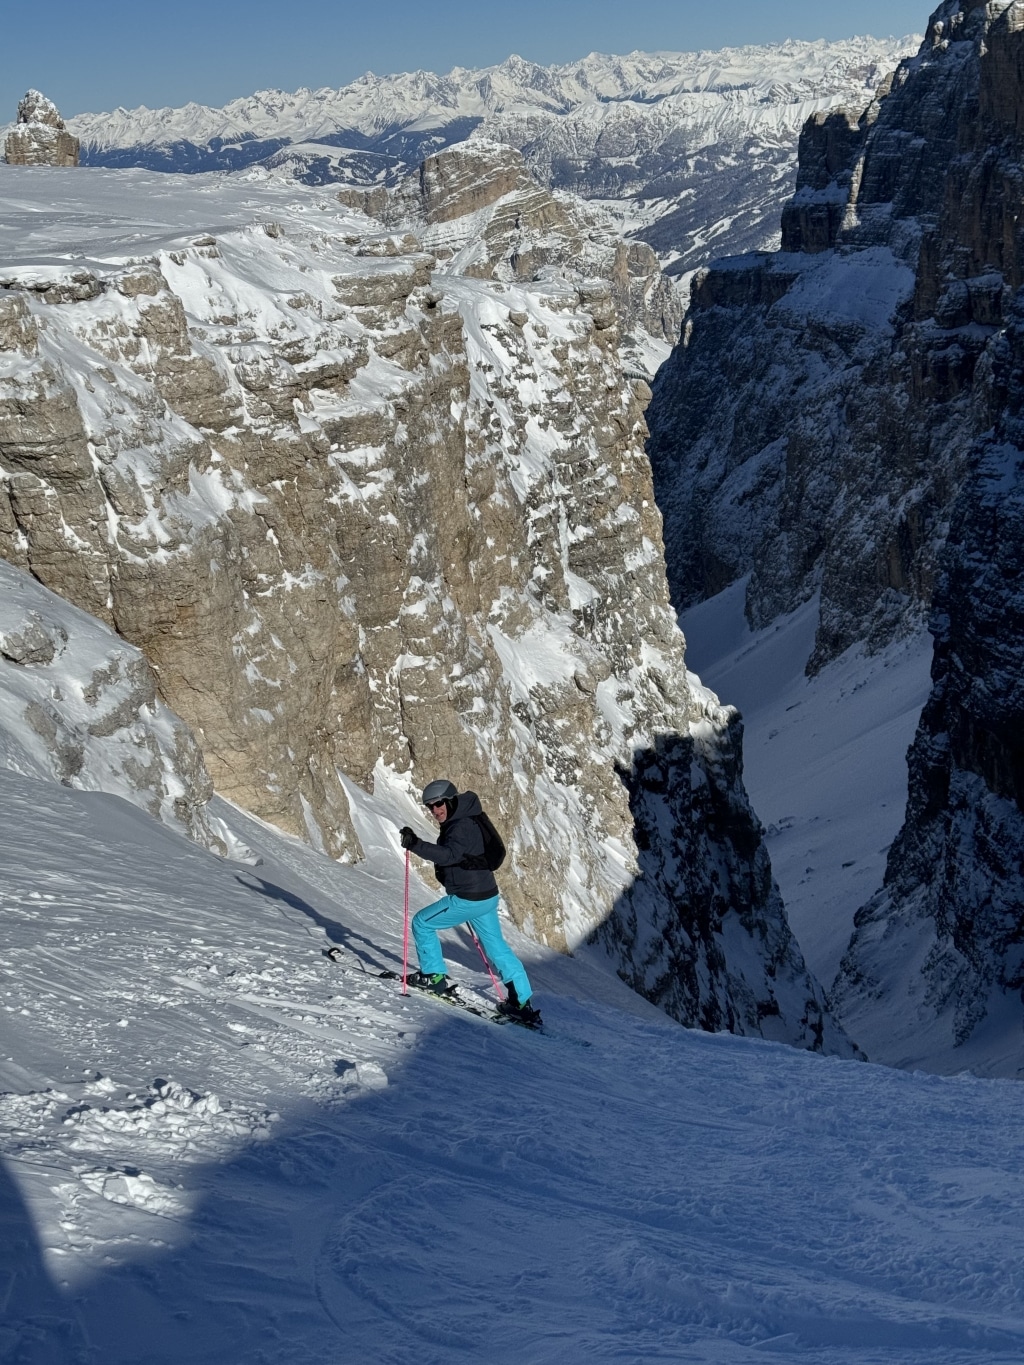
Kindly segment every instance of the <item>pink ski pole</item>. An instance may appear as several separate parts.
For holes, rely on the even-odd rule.
[[[407,848],[405,855],[404,910],[402,991],[404,996],[408,993],[408,963],[410,920],[409,912],[410,902],[410,852]]]
[[[470,926],[470,933],[487,970],[495,989],[499,1001],[504,1000],[504,994],[501,986],[487,958],[476,934],[474,930]]]

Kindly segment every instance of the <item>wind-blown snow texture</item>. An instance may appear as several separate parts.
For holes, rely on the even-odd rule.
[[[492,68],[365,77],[339,90],[261,91],[216,110],[202,105],[81,115],[68,125],[81,139],[86,164],[186,171],[241,168],[256,162],[287,166],[310,183],[395,184],[427,156],[475,134],[521,149],[541,183],[602,203],[629,234],[649,243],[680,277],[724,253],[757,249],[777,243],[779,212],[792,187],[799,131],[810,114],[846,103],[866,103],[884,77],[920,40],[857,38],[835,43],[799,42],[688,53],[593,54],[575,63],[544,68],[515,56]]]
[[[602,1361],[753,1365],[766,1359],[840,1365],[1014,1365],[1024,1356],[1023,1090],[1004,1083],[914,1075],[678,1027],[583,958],[562,960],[522,943],[552,1037],[492,1027],[376,980],[368,969],[398,964],[401,944],[401,862],[386,808],[360,797],[356,817],[369,862],[346,869],[225,807],[221,813],[265,858],[258,868],[220,860],[120,800],[2,770],[3,1041],[0,1047],[0,1345],[5,1359],[29,1365],[251,1365],[336,1365],[336,1361],[590,1365]],[[458,978],[477,991],[488,987],[471,945],[457,936],[450,947]],[[347,966],[335,969],[319,955],[330,940],[342,945]],[[414,881],[414,908],[430,893]]]

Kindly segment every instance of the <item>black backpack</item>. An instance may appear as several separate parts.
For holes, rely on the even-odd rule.
[[[496,871],[506,859],[506,846],[487,814],[482,812],[471,817],[479,828],[483,839],[483,854],[468,857],[460,864],[465,869]]]

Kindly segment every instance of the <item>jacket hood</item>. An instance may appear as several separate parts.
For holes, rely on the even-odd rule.
[[[472,818],[483,813],[482,805],[476,792],[468,791],[458,795],[458,803],[455,811],[450,819]]]

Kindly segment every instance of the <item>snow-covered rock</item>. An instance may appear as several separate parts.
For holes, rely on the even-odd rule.
[[[224,850],[222,833],[210,819],[208,805],[213,790],[199,749],[187,727],[158,699],[155,675],[139,650],[11,564],[0,561],[0,765],[24,775],[58,781],[67,787],[117,794],[209,847]]]
[[[519,151],[478,137],[427,158],[419,169],[393,189],[339,191],[341,200],[381,220],[387,227],[408,229],[436,257],[439,274],[525,283],[552,275],[572,280],[588,299],[595,321],[619,320],[619,351],[628,370],[648,378],[658,369],[678,335],[683,311],[679,295],[662,272],[657,256],[644,242],[625,242],[604,213],[572,195],[551,192],[536,181]],[[610,302],[600,283],[611,286]]]
[[[54,103],[37,90],[30,90],[19,103],[16,125],[7,133],[5,144],[5,159],[8,164],[72,167],[79,165],[80,149],[79,139],[70,134]]]
[[[169,177],[139,172],[91,172],[64,201],[57,173],[9,171],[0,185],[13,223],[33,221],[33,193],[48,204],[48,237],[15,234],[1,269],[5,349],[0,355],[0,549],[5,557],[113,626],[147,655],[164,698],[192,728],[218,790],[241,806],[342,860],[364,854],[349,813],[352,781],[390,797],[398,823],[419,821],[415,791],[440,773],[480,792],[511,845],[504,885],[514,919],[537,939],[569,950],[598,934],[623,974],[685,1021],[847,1051],[788,931],[740,780],[735,715],[687,678],[681,637],[668,602],[659,516],[644,448],[647,387],[623,375],[611,284],[560,276],[518,282],[441,273],[423,245],[286,178]],[[652,862],[636,820],[673,832]],[[660,879],[673,900],[647,894]]]

